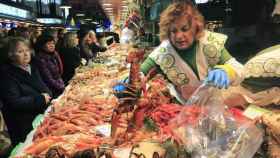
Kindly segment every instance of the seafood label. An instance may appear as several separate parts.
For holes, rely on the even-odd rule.
[[[131,148],[118,148],[120,149],[116,149],[113,151],[113,155],[117,158],[129,158],[130,152],[131,152]]]
[[[259,106],[251,105],[244,111],[243,115],[251,119],[254,119],[263,115],[263,114],[270,113],[270,111],[263,108],[257,107]]]
[[[95,127],[96,132],[103,135],[107,137],[110,137],[111,135],[111,125],[109,124],[102,124],[104,125],[99,125]]]

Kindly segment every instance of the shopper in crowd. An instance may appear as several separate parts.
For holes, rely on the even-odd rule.
[[[62,28],[60,29],[58,29],[57,34],[57,39],[58,37],[56,45],[56,50],[58,50],[58,51],[62,48],[64,35],[66,34],[66,29]]]
[[[58,29],[57,33],[58,39],[63,39],[65,34],[67,33],[66,29],[62,28],[61,28],[59,29]]]
[[[7,63],[8,57],[7,53],[6,53],[3,51],[1,51],[0,54],[0,68],[2,65]],[[10,37],[5,37],[7,38],[0,38],[0,48],[2,48],[6,45],[7,41]]]
[[[80,29],[82,30],[79,30],[78,34],[79,38],[79,45],[81,53],[81,57],[85,59],[86,60],[86,64],[90,64],[88,63],[92,60],[93,56],[93,53],[91,47],[92,41],[89,35],[89,30],[84,29]]]
[[[62,93],[65,87],[64,83],[62,79],[63,69],[63,65],[60,57],[58,53],[56,52],[55,47],[55,39],[51,36],[45,35],[43,35],[38,38],[38,40],[36,44],[36,63],[39,69],[42,76],[43,80],[52,92],[54,96],[55,97],[56,97]]]
[[[58,37],[58,31],[56,29],[50,28],[46,28],[46,29],[42,31],[42,35],[45,36],[52,36],[55,42],[55,44],[56,44],[59,38]]]
[[[28,40],[18,37],[11,37],[4,46],[3,51],[7,53],[8,59],[7,64],[1,67],[1,74],[6,74],[1,76],[0,90],[0,96],[3,101],[4,105],[2,110],[8,129],[13,145],[15,145],[25,140],[25,136],[32,130],[32,122],[37,115],[45,111],[50,100],[52,95],[50,91],[47,87],[42,80],[39,72],[37,68],[31,60],[31,56],[32,48],[31,48]]]
[[[69,83],[67,82],[73,77],[75,73],[75,69],[81,64],[80,50],[78,46],[79,42],[79,40],[76,33],[71,32],[67,32],[69,33],[66,33],[63,39],[63,44],[61,50],[60,48],[60,53],[63,63],[63,67],[64,71],[62,77],[65,83]]]
[[[35,45],[39,36],[42,34],[42,31],[38,29],[34,28],[32,32],[31,31],[30,39],[32,47],[35,47]]]
[[[0,30],[0,38],[4,38],[7,37],[7,30],[1,29]]]
[[[11,28],[8,32],[8,36],[11,37],[15,37],[17,33],[16,34],[17,30],[16,32],[17,29],[15,28]]]
[[[59,34],[59,33],[57,29],[51,28],[47,28],[43,30],[42,33],[43,36],[52,36],[54,38],[55,44],[55,48],[58,52],[61,47],[62,43],[62,39],[60,37],[63,35]]]
[[[99,52],[103,52],[107,50],[107,49],[106,47],[102,47],[98,42],[96,35],[94,31],[90,30],[89,33],[89,37],[91,41],[90,42],[90,46],[92,51],[93,57],[93,58],[96,57],[97,53]]]
[[[29,40],[31,39],[31,32],[30,28],[26,27],[18,27],[17,29],[16,36],[22,37]]]
[[[89,38],[90,38],[92,43],[94,43],[94,44],[99,46],[100,44],[98,41],[97,36],[96,38],[96,33],[92,30],[90,30],[89,33]]]
[[[0,99],[0,157],[8,157],[9,150],[11,149],[11,141],[8,131],[5,120],[4,119],[2,111],[3,105],[3,103]]]
[[[169,81],[173,83],[182,98],[186,101],[195,90],[196,90],[203,80],[213,84],[215,87],[222,88],[227,88],[231,85],[237,85],[243,80],[243,66],[233,58],[225,48],[224,44],[227,38],[225,35],[207,31],[204,27],[204,19],[192,2],[187,0],[187,1],[176,2],[171,5],[161,14],[160,21],[160,35],[161,43],[148,57],[141,66],[141,71],[146,75],[152,68],[156,67],[158,72],[162,73],[167,77]],[[113,88],[118,91],[125,88],[122,86],[118,85]]]
[[[127,20],[124,27],[121,32],[120,43],[125,44],[133,43],[134,42],[135,34],[136,34],[134,30],[133,29],[134,26],[133,25],[129,20]]]

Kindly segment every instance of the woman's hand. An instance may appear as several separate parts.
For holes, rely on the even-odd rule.
[[[220,88],[224,88],[227,89],[230,83],[230,80],[227,73],[222,69],[216,69],[209,71],[207,78],[207,81],[211,83],[216,87],[222,89]]]

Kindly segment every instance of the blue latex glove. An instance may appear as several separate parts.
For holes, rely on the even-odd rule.
[[[210,71],[209,70],[207,78],[207,82],[212,84],[216,87],[221,88],[225,88],[227,89],[230,83],[229,77],[228,76],[226,72],[222,69],[215,69]]]
[[[127,77],[125,80],[121,81],[113,87],[114,88],[112,89],[118,93],[126,90],[126,86],[123,84],[128,83],[129,79]]]
[[[120,83],[120,84],[115,85],[113,88],[113,90],[117,92],[121,92],[127,89],[126,88],[123,84]]]

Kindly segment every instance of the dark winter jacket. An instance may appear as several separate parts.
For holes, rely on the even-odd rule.
[[[93,54],[93,53],[90,46],[87,44],[83,42],[79,42],[81,43],[79,45],[81,58],[83,58],[88,62],[94,57]]]
[[[51,92],[44,83],[41,78],[38,69],[31,63],[31,74],[24,70],[16,66],[11,64],[7,64],[0,70],[2,74],[6,74],[1,76],[2,80],[0,83],[0,96],[3,101],[4,105],[2,110],[12,141],[14,145],[20,141],[24,141],[25,137],[32,129],[32,122],[36,115],[43,112],[47,107],[44,96],[43,97],[42,93],[48,93],[51,97]]]
[[[105,47],[100,46],[94,43],[92,45],[91,43],[91,48],[93,56],[93,57],[97,57],[96,56],[98,52],[103,52],[107,50],[107,48]]]
[[[81,64],[81,60],[80,51],[78,47],[75,47],[71,48],[62,48],[60,51],[61,58],[63,63],[63,69],[64,71],[62,77],[65,83],[69,83],[67,82],[73,77],[75,73],[75,69]]]
[[[39,69],[41,75],[43,80],[48,87],[52,92],[54,96],[55,97],[56,97],[62,93],[65,87],[64,83],[62,79],[63,67],[61,60],[58,54],[56,53],[52,54],[40,52],[35,58],[36,58],[36,64]]]

